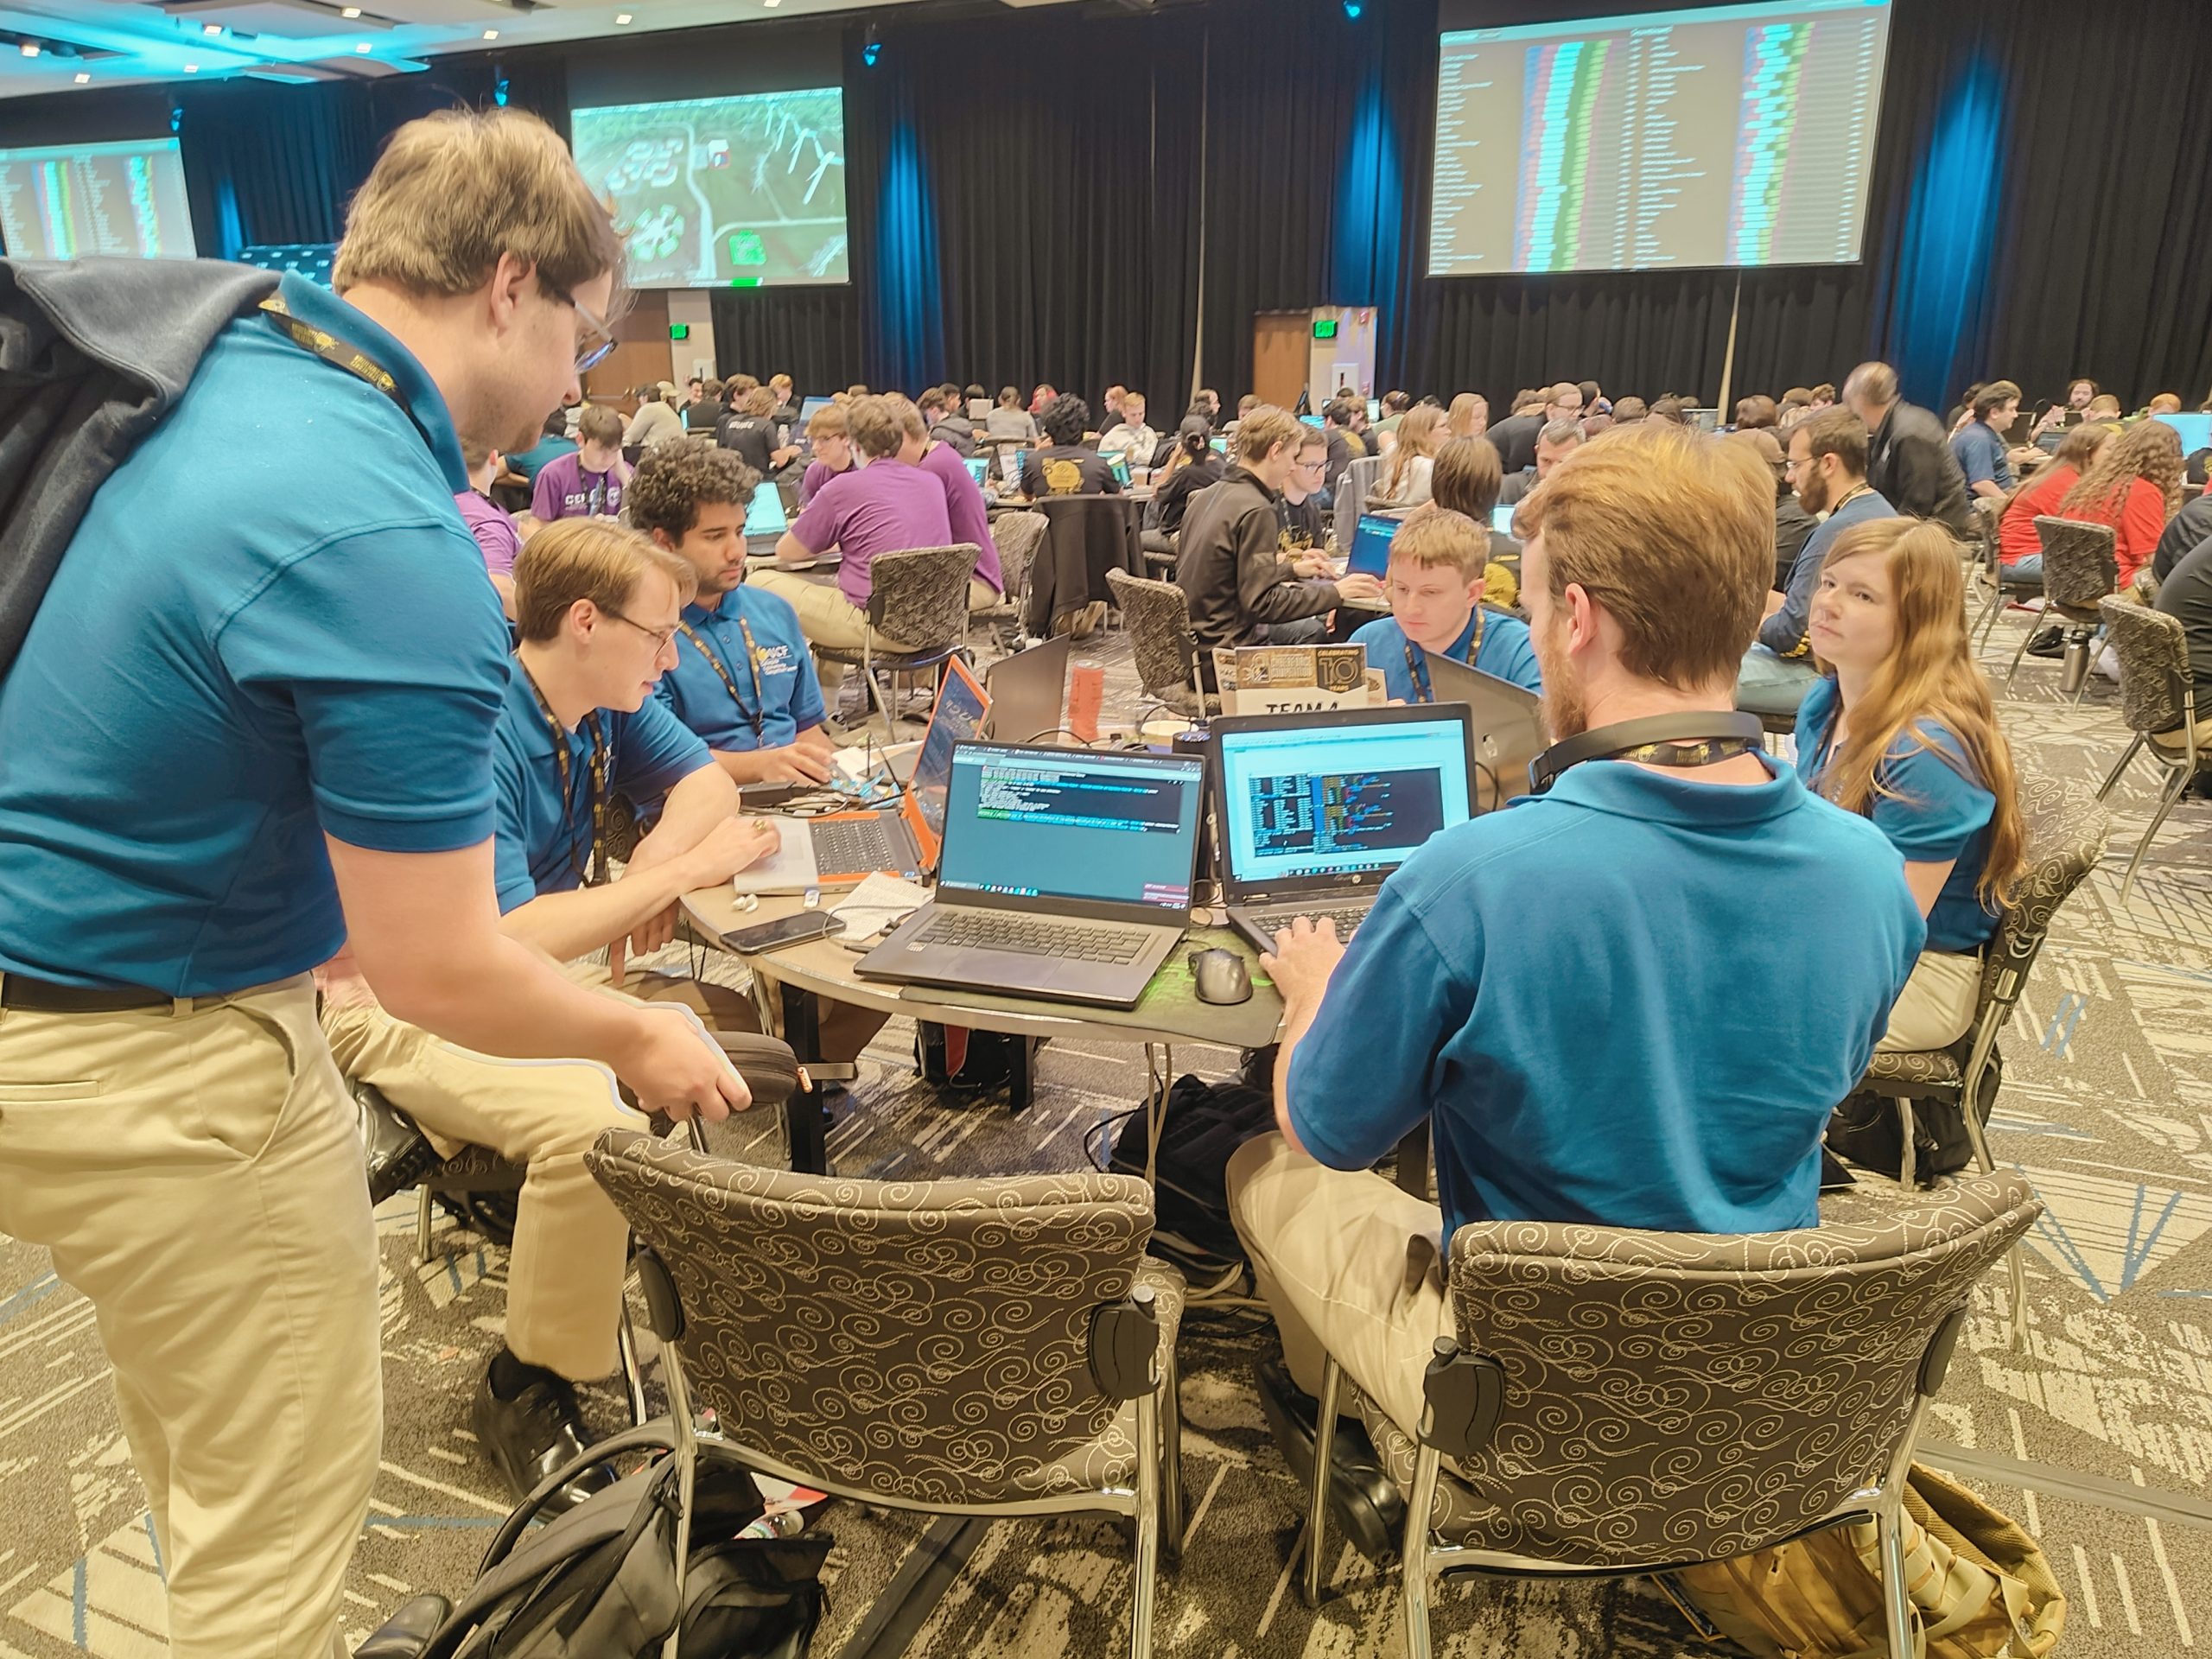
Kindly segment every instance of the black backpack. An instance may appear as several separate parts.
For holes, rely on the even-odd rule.
[[[1901,1178],[1903,1165],[1902,1124],[1895,1099],[1862,1090],[1852,1096],[1835,1109],[1825,1135],[1826,1146],[1836,1157],[1895,1179]],[[1967,1168],[1975,1160],[1961,1106],[1944,1100],[1923,1097],[1913,1102],[1916,1184],[1930,1186],[1940,1178]],[[2002,1053],[1993,1047],[1988,1065],[1982,1076],[1974,1108],[1986,1128],[2003,1079]],[[1964,1071],[1974,1041],[1971,1033],[1948,1050]]]
[[[1178,1078],[1165,1102],[1155,1168],[1155,1217],[1151,1251],[1193,1273],[1211,1274],[1246,1258],[1230,1220],[1225,1188],[1225,1164],[1243,1142],[1276,1128],[1272,1095],[1240,1082],[1207,1083],[1193,1074]],[[1109,1167],[1115,1173],[1144,1176],[1148,1126],[1142,1107],[1127,1117],[1116,1141]]]

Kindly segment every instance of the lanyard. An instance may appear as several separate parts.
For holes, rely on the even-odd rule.
[[[1670,768],[1694,768],[1719,763],[1761,750],[1761,741],[1751,737],[1696,740],[1691,742],[1665,741],[1639,746],[1616,753],[1611,758]]]
[[[1433,703],[1436,700],[1426,664],[1427,656],[1426,651],[1408,639],[1404,642],[1404,658],[1414,693],[1414,702],[1424,704]],[[1469,644],[1469,663],[1478,652],[1482,636],[1483,620],[1481,607],[1477,606],[1474,614],[1474,631]]]
[[[759,665],[759,651],[746,620],[741,614],[738,620],[753,689],[753,706],[748,709],[722,656],[685,621],[678,620],[677,629],[702,654],[716,672],[741,715],[746,717],[752,730],[756,748],[763,743],[765,717],[765,700]]]
[[[518,659],[516,665],[527,679],[552,738],[560,791],[563,832],[567,836],[569,868],[582,886],[601,885],[608,880],[606,822],[608,795],[608,752],[601,712],[594,709],[589,717],[591,748],[591,841],[588,857],[579,857],[579,837],[575,826],[575,791],[569,732],[563,728],[541,690]]]
[[[367,354],[323,330],[311,327],[291,314],[280,295],[272,295],[260,302],[260,309],[298,345],[372,385],[406,410],[408,407],[393,376]]]

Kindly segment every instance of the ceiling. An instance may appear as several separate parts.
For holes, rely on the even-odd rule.
[[[631,35],[715,24],[851,10],[914,0],[628,0],[627,3],[570,3],[569,0],[364,0],[355,8],[346,0],[0,0],[0,98],[130,85],[244,75],[297,80],[366,79],[417,71],[440,54]]]

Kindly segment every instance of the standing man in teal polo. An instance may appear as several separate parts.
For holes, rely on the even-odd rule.
[[[502,110],[434,116],[401,130],[352,204],[330,294],[294,279],[215,339],[177,407],[93,496],[0,692],[0,1230],[49,1248],[59,1275],[92,1300],[161,1547],[175,1659],[316,1659],[340,1652],[341,1586],[378,1467],[381,1420],[377,1256],[357,1131],[317,1020],[309,970],[346,945],[387,1009],[459,1045],[493,1054],[602,1060],[652,1108],[719,1116],[748,1097],[686,1009],[638,1007],[581,988],[500,930],[494,889],[493,734],[509,673],[501,613],[453,497],[467,487],[461,439],[519,448],[602,352],[620,244],[558,138],[534,117]]]

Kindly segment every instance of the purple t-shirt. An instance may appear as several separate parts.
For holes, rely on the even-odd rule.
[[[930,449],[919,465],[941,479],[947,498],[951,543],[976,544],[980,551],[974,573],[1002,595],[1004,584],[998,553],[989,531],[988,507],[983,494],[963,458],[949,444],[938,443]]]
[[[580,452],[560,455],[540,468],[533,486],[531,514],[542,522],[594,515],[611,517],[620,514],[626,474],[619,460],[606,472],[588,471],[583,467]]]
[[[844,473],[835,472],[823,461],[817,460],[810,462],[803,474],[800,493],[800,499],[802,509],[810,503],[830,480],[861,469],[861,464],[856,454]]]
[[[819,555],[835,544],[842,553],[837,577],[839,589],[855,607],[865,607],[872,590],[868,565],[877,553],[945,546],[952,543],[947,492],[935,474],[895,459],[885,459],[831,480],[802,512],[790,531],[810,552]]]
[[[472,490],[458,494],[455,499],[461,515],[480,545],[487,571],[495,575],[511,576],[521,545],[518,532],[512,517],[478,492]]]

